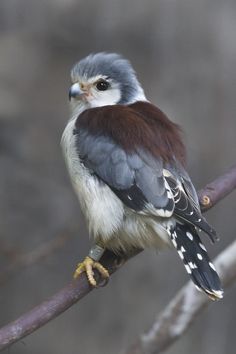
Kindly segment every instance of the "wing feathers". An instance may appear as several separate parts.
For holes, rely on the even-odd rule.
[[[76,121],[74,133],[76,141],[76,147],[80,158],[85,166],[104,183],[108,185],[127,207],[141,213],[167,217],[174,216],[206,232],[214,242],[216,238],[216,233],[201,215],[196,192],[187,173],[179,162],[183,150],[179,135],[178,128],[165,117],[163,113],[148,103],[143,102],[127,106],[109,106],[90,109],[82,113]],[[173,138],[178,142],[178,154],[174,149]]]
[[[76,145],[79,156],[85,166],[102,181],[108,185],[113,191],[123,202],[127,206],[139,212],[167,217],[172,215],[174,208],[174,204],[173,197],[163,175],[163,162],[152,156],[140,148],[138,152],[128,153],[110,139],[101,135],[97,136],[93,136],[87,131],[80,129],[76,137]]]
[[[207,233],[212,241],[215,242],[218,238],[214,229],[210,226],[206,220],[201,214],[200,209],[196,208],[196,203],[192,203],[192,197],[189,197],[180,181],[176,181],[174,178],[169,176],[166,179],[173,193],[174,198],[175,206],[174,214],[181,219],[186,221]]]

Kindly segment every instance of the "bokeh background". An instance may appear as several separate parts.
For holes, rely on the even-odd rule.
[[[131,60],[150,100],[159,106],[172,119],[183,126],[188,150],[188,169],[198,189],[235,163],[236,144],[236,0],[99,0],[46,0],[0,0],[0,235],[0,324],[4,325],[53,294],[70,280],[77,261],[87,254],[89,247],[88,233],[66,171],[60,148],[60,138],[69,114],[68,103],[69,74],[71,66],[79,59],[92,52],[103,51],[119,52]],[[168,251],[159,255],[146,251],[131,261],[115,275],[105,289],[96,290],[57,319],[10,348],[6,353],[17,354],[65,353],[102,354],[119,353],[150,325],[156,316],[188,278],[178,257],[174,252]],[[197,320],[185,336],[166,352],[169,354],[219,354],[234,353],[236,345],[236,310],[235,303],[236,289],[234,285],[226,294],[223,301],[211,305]],[[235,238],[235,194],[231,194],[207,214],[208,218],[221,235],[221,242],[213,247],[206,241],[212,258]]]

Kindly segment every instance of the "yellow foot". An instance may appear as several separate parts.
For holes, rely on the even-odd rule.
[[[94,277],[94,273],[93,269],[97,269],[104,279],[107,280],[109,279],[109,274],[106,268],[101,265],[100,263],[95,261],[91,258],[87,256],[84,260],[83,262],[78,264],[73,276],[75,278],[79,277],[81,273],[85,271],[88,279],[89,284],[95,287],[97,286],[97,283]]]

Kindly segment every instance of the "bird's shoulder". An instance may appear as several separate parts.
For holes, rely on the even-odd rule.
[[[101,107],[91,108],[86,110],[80,114],[75,123],[75,129],[78,131],[85,130],[92,136],[103,136],[111,139],[128,153],[133,153],[138,147],[146,150],[154,157],[160,158],[164,161],[168,162],[172,161],[174,157],[183,163],[185,158],[185,149],[182,139],[180,127],[169,119],[158,107],[148,102],[140,101],[127,105],[110,105]]]

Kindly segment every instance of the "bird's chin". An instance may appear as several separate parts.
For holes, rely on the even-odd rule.
[[[87,109],[91,108],[91,107],[88,101],[80,99],[81,100],[74,100],[70,102],[70,108],[73,115],[73,116],[77,115],[77,116],[82,112]]]

